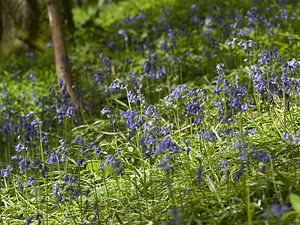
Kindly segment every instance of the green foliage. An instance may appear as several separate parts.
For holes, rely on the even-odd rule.
[[[293,208],[298,214],[300,211],[300,198],[299,196],[295,194],[291,194],[290,196],[290,200]]]
[[[0,192],[3,197],[0,203],[0,224],[19,224],[32,222],[38,224],[152,224],[299,224],[299,196],[294,193],[300,193],[299,176],[300,99],[299,92],[299,20],[290,18],[299,14],[299,8],[276,1],[259,2],[251,1],[187,1],[163,0],[139,1],[129,0],[104,5],[99,11],[91,5],[73,10],[77,30],[68,39],[74,80],[81,99],[80,108],[75,114],[71,114],[63,96],[53,91],[56,87],[56,77],[54,73],[52,48],[46,49],[45,54],[7,59],[1,66],[1,94],[0,101],[1,123],[0,136],[5,153],[0,165]],[[248,15],[251,7],[256,7],[259,23],[249,26]],[[282,19],[271,20],[272,16],[284,17],[284,9],[288,10],[290,21]],[[264,18],[270,20],[271,26],[265,24]],[[30,160],[31,164],[26,167],[26,160]],[[168,41],[168,47],[163,46],[164,41]]]

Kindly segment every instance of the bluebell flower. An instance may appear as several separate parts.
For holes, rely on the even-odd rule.
[[[283,140],[286,141],[290,140],[290,134],[285,132],[282,137]]]
[[[217,64],[216,67],[218,76],[219,75],[225,74],[224,73],[223,69],[224,65],[224,64]]]
[[[55,202],[57,204],[61,202],[62,200],[62,195],[60,194],[58,194]]]
[[[239,153],[240,155],[240,159],[241,161],[245,161],[246,159],[246,152],[243,150],[242,149]]]
[[[62,151],[66,151],[67,150],[66,143],[65,139],[61,139],[59,140],[60,146],[57,147],[57,151],[56,152]]]
[[[41,177],[44,178],[45,178],[46,173],[48,170],[47,164],[46,166],[45,164],[41,171]]]
[[[156,107],[152,105],[151,105],[147,107],[145,111],[145,115],[149,118],[151,117],[156,118],[158,117],[158,114],[156,110]]]
[[[135,91],[130,90],[129,89],[128,94],[129,103],[136,104],[138,102],[139,98],[139,96],[135,93],[133,92]]]
[[[245,17],[248,21],[248,23],[252,25],[256,25],[257,21],[255,13],[256,13],[256,8],[254,7],[250,9],[247,11],[247,16]]]
[[[53,187],[54,191],[53,189],[53,194],[56,196],[58,196],[59,192],[59,184],[57,183],[55,183]]]
[[[102,59],[102,63],[103,62],[105,66],[105,70],[109,70],[111,65],[110,59],[107,57],[102,53],[99,55],[100,59]]]
[[[113,163],[112,164],[111,168],[116,169],[114,168],[119,168],[120,166],[120,161],[118,159],[114,159]]]
[[[203,138],[204,142],[205,141],[211,140],[209,141],[214,142],[216,141],[216,137],[215,133],[206,131],[204,131]]]
[[[83,164],[84,159],[82,158],[78,160],[76,166],[79,167]]]
[[[24,146],[24,145],[20,143],[15,146],[15,150],[18,152],[22,152],[23,151],[28,152],[28,147]]]
[[[37,213],[36,215],[36,219],[40,221],[40,219],[43,219],[44,218],[43,214]]]
[[[193,3],[190,7],[191,10],[193,11],[197,9],[198,7],[199,6],[195,3]]]
[[[287,20],[288,19],[288,15],[286,9],[281,9],[280,11],[280,15],[283,20]]]
[[[299,137],[297,136],[295,136],[293,140],[292,144],[297,145],[299,142]]]
[[[200,113],[201,109],[201,108],[199,104],[199,100],[197,101],[188,103],[186,110],[187,110],[187,113],[194,115],[198,115]]]
[[[169,220],[165,223],[168,225],[178,225],[182,224],[182,218],[180,214],[180,210],[182,209],[178,208],[174,208],[176,209],[172,209],[168,212],[169,216],[173,217],[170,219],[172,220]]]
[[[77,178],[73,175],[71,176],[70,176],[69,180],[68,180],[71,185],[76,179]]]
[[[76,113],[76,109],[73,107],[69,107],[66,112],[66,116],[70,118],[72,118],[75,113]]]
[[[62,153],[60,159],[59,158],[59,163],[63,164],[64,163],[66,158],[66,154],[64,153]]]
[[[167,138],[164,138],[160,141],[159,142],[155,148],[155,150],[154,150],[157,155],[160,155],[167,152],[177,153],[181,152],[182,149],[175,143],[173,143],[170,137],[165,137]]]
[[[295,72],[297,68],[300,64],[299,62],[294,59],[292,59],[292,60],[287,62],[287,64],[293,73],[294,72]]]
[[[34,53],[30,51],[25,51],[25,56],[29,58],[33,58],[34,57]]]
[[[144,64],[143,67],[143,73],[147,73],[148,74],[148,78],[150,78],[153,72],[152,66],[151,62],[147,59]]]
[[[32,221],[34,216],[32,215],[30,215],[26,220],[25,225],[29,225],[33,223],[33,221]]]
[[[115,81],[111,83],[109,87],[110,89],[110,90],[114,91],[121,90],[125,90],[126,86],[125,86],[118,81]]]
[[[105,107],[101,110],[101,114],[105,116],[109,119],[113,117],[113,115],[111,111],[109,111],[111,110],[106,107]]]
[[[261,150],[261,151],[256,152],[253,156],[253,158],[258,160],[263,163],[265,163],[267,160],[267,154],[266,152]]]
[[[17,164],[19,159],[19,155],[17,154],[13,156],[12,157],[12,161],[16,164]]]
[[[99,158],[103,157],[102,156],[102,152],[100,147],[95,145],[96,146],[93,146],[94,151],[98,157]]]
[[[246,103],[242,105],[241,108],[241,112],[245,112],[248,111],[248,103],[247,105]]]
[[[279,220],[280,220],[282,214],[288,210],[288,207],[286,205],[282,205],[282,206],[277,203],[276,203],[272,205],[272,212],[275,217]]]
[[[125,30],[124,29],[120,29],[118,32],[119,35],[123,36],[125,41],[128,41],[128,37]]]
[[[44,136],[40,136],[40,141],[41,143],[45,143],[48,144],[49,142],[47,135],[49,134],[44,133],[45,135]]]
[[[166,76],[167,72],[165,65],[164,67],[163,65],[161,70],[157,70],[157,71],[154,76],[155,79],[158,79]]]
[[[27,183],[28,183],[28,185],[32,186],[33,185],[35,180],[33,176],[31,175]]]
[[[206,26],[210,26],[212,23],[212,18],[210,17],[206,17],[205,20],[205,24]]]
[[[243,174],[243,170],[241,167],[239,171],[235,173],[234,179],[235,183],[237,183]]]
[[[234,45],[235,45],[235,41],[239,39],[235,37],[233,37],[232,41],[227,42],[227,44],[230,48],[231,47]],[[220,75],[219,72],[218,74]],[[221,72],[221,74],[222,74],[222,73]]]
[[[202,169],[200,168],[198,168],[196,173],[197,177],[197,182],[198,184],[202,183]]]
[[[164,135],[165,136],[170,134],[170,131],[166,125],[164,125],[160,127],[160,133]]]
[[[53,42],[47,42],[46,47],[47,48],[52,48],[54,46]]]
[[[197,16],[193,16],[191,20],[192,22],[198,24],[200,21],[199,17],[196,15]]]
[[[108,155],[106,158],[106,162],[111,163],[109,162],[114,162],[115,160],[115,159],[112,155]]]
[[[226,171],[228,164],[228,160],[222,160],[221,166],[221,170],[222,172],[226,172]]]
[[[168,41],[167,40],[163,40],[161,43],[161,49],[165,51],[169,50],[168,49]]]
[[[170,161],[173,161],[173,158],[170,156],[165,156],[163,160],[162,159],[161,163],[157,164],[157,165],[158,168],[162,168],[166,173],[170,173],[172,170],[173,169],[169,164]]]
[[[24,171],[24,169],[28,169],[30,165],[30,161],[25,159],[24,157],[19,163],[19,170],[22,175]]]
[[[130,111],[132,110],[128,110],[125,112],[121,112],[120,114],[121,120],[125,120],[126,118],[126,127],[132,129],[133,129],[138,126],[141,125],[141,118],[136,110]]]
[[[47,161],[48,164],[52,164],[58,162],[58,157],[53,151]]]
[[[183,142],[184,142],[187,154],[188,156],[190,153],[189,141],[186,139],[184,139]]]
[[[120,166],[119,166],[116,172],[117,175],[122,175],[124,171],[124,165]]]
[[[34,73],[29,73],[28,76],[29,79],[31,79],[32,83],[35,83],[36,79],[36,77]]]
[[[1,176],[4,178],[8,178],[9,176],[8,170],[6,169],[1,169]]]

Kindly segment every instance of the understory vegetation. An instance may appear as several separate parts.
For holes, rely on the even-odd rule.
[[[53,60],[53,49],[51,43],[45,44],[44,53],[25,52],[23,56],[13,56],[1,61],[0,130],[0,224],[166,224],[171,225],[194,224],[300,224],[300,52],[300,1],[253,1],[127,0],[104,4],[98,15],[93,6],[73,9],[76,31],[67,39],[75,89],[81,105],[77,110],[68,106],[69,97],[63,89],[63,84],[57,84]]]

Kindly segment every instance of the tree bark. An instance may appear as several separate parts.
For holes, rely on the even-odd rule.
[[[0,0],[0,43],[1,45],[0,52],[4,57],[12,53],[20,53],[26,50],[37,50],[42,52],[44,50],[39,45],[37,41],[39,38],[43,37],[43,33],[40,28],[43,27],[44,17],[45,4],[41,4],[42,0]]]
[[[70,97],[70,105],[77,107],[78,103],[76,95],[72,87],[71,71],[65,42],[63,29],[63,25],[62,16],[60,11],[61,7],[61,0],[46,0],[48,11],[51,30],[52,34],[52,38],[54,47],[55,57],[56,71],[58,78],[58,80],[63,82]]]

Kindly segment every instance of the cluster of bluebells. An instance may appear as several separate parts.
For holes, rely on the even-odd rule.
[[[72,145],[77,149],[78,149],[77,154],[77,161],[76,166],[79,167],[80,167],[87,164],[83,163],[88,159],[96,157],[99,159],[102,159],[103,157],[103,153],[99,145],[94,142],[88,142],[83,139],[84,138],[79,137],[75,137],[72,141]]]
[[[86,168],[87,163],[88,160],[96,158],[101,161],[101,162],[98,167],[99,170],[103,170],[107,168],[111,168],[115,171],[117,175],[121,175],[122,174],[124,169],[124,165],[122,163],[121,159],[124,152],[123,150],[117,152],[113,154],[106,154],[106,157],[99,145],[93,142],[86,142],[83,138],[77,137],[75,137],[72,141],[73,146],[77,148],[78,149],[77,153],[78,155],[76,163],[76,166]]]
[[[267,219],[272,216],[273,216],[277,219],[278,223],[281,223],[281,217],[284,213],[288,211],[289,207],[286,205],[281,205],[277,203],[274,203],[271,208],[270,208],[264,212],[262,216],[266,219]]]
[[[121,175],[122,174],[124,170],[124,166],[121,161],[120,156],[121,158],[124,152],[125,151],[121,150],[112,155],[111,154],[107,155],[105,160],[99,164],[99,170],[104,170],[106,168],[110,168],[114,170],[117,175]]]
[[[141,151],[146,158],[154,157],[160,159],[160,161],[157,165],[157,167],[162,169],[169,174],[172,170],[173,155],[178,154],[184,150],[175,143],[170,134],[170,127],[168,127],[161,122],[165,120],[159,114],[156,107],[152,105],[148,105],[142,95],[133,95],[134,91],[129,91],[128,94],[129,103],[133,106],[137,103],[137,99],[142,102],[142,115],[141,110],[133,109],[129,109],[120,113],[120,121],[125,121],[125,128],[129,131],[128,140],[132,142],[137,132],[139,133],[139,139],[138,141],[141,147]],[[110,162],[115,167],[114,165],[119,165],[119,161],[113,156],[109,155],[105,162]],[[109,111],[106,107],[103,111],[104,114],[109,115]],[[191,97],[194,94],[190,93]]]
[[[293,59],[284,63],[282,62],[281,58],[277,56],[276,50],[272,51],[265,51],[265,53],[259,53],[260,58],[257,64],[251,65],[251,69],[250,76],[253,82],[256,91],[263,99],[267,99],[270,104],[275,102],[274,96],[277,96],[286,106],[288,110],[289,108],[290,98],[299,95],[300,80],[297,75],[299,68],[300,63],[297,60]],[[276,102],[278,105],[279,101]]]
[[[239,84],[238,76],[236,75],[234,83],[229,79],[226,79],[225,76],[223,69],[223,64],[219,64],[215,67],[217,67],[218,78],[217,83],[215,87],[214,92],[218,96],[215,105],[217,107],[220,118],[219,119],[220,121],[228,116],[229,112],[233,111],[234,115],[238,112],[245,112],[248,110],[250,101],[251,101],[249,97],[247,97],[247,89],[246,87]]]
[[[268,150],[258,149],[254,145],[250,145],[252,139],[255,134],[255,129],[246,130],[243,134],[243,141],[241,137],[240,131],[235,132],[229,129],[227,130],[221,130],[221,132],[226,134],[224,140],[229,136],[226,142],[230,147],[232,152],[237,152],[239,157],[239,163],[240,167],[238,171],[234,173],[234,178],[235,182],[238,182],[240,178],[244,173],[246,171],[250,169],[250,161],[254,161],[258,162],[258,166],[260,167],[260,173],[266,173],[267,165],[271,160],[271,156]],[[229,173],[233,172],[228,169],[228,164],[234,159],[226,159],[222,160],[221,167],[221,174],[223,174],[222,179],[225,180],[227,179]]]
[[[288,21],[293,22],[299,20],[300,18],[295,16],[294,10],[287,11],[284,7],[279,7],[276,5],[265,4],[261,4],[260,6],[253,7],[249,9],[243,18],[241,14],[237,14],[232,22],[230,27],[232,28],[232,34],[241,36],[248,37],[251,31],[255,31],[258,26],[265,31],[266,34],[270,35],[274,35],[278,30],[278,28],[285,29]]]
[[[92,78],[96,84],[100,87],[103,85],[104,85],[105,81],[110,79],[111,69],[111,61],[105,54],[101,53],[99,56],[100,60],[101,58],[102,64],[105,66],[98,69],[96,71],[92,70],[89,70],[88,73]]]
[[[158,55],[156,54],[151,55],[149,50],[148,55],[143,64],[143,73],[146,74],[147,78],[150,79],[155,79],[157,80],[161,78],[165,78],[167,75],[167,68],[166,66],[162,64],[158,64]]]
[[[298,145],[299,143],[300,133],[300,129],[298,130],[297,130],[295,135],[291,135],[290,133],[285,132],[282,137],[282,140],[286,142],[294,145]]]
[[[0,130],[3,141],[7,142],[9,138],[15,140],[15,141],[20,140],[21,140],[32,145],[36,144],[35,143],[35,140],[39,138],[41,132],[40,128],[42,125],[42,121],[37,118],[35,114],[31,111],[27,113],[27,114],[23,116],[18,112],[13,111],[12,109],[8,107],[2,111],[2,114],[3,126],[1,126]]]
[[[253,48],[256,43],[252,40],[244,40],[234,37],[232,40],[232,41],[227,42],[227,45],[233,49],[237,46],[243,49],[243,50],[249,58],[247,58],[247,57],[242,60],[245,62],[247,62],[250,57],[253,57],[254,53],[253,52]]]
[[[175,208],[170,210],[169,210],[168,214],[170,218],[171,219],[166,222],[167,225],[178,225],[182,224],[183,220],[182,216],[181,215],[181,209],[179,208]]]
[[[268,151],[260,150],[256,150],[256,148],[254,145],[251,149],[251,150],[248,155],[248,157],[250,157],[258,161],[259,161],[261,167],[260,170],[263,173],[267,172],[266,171],[266,164],[270,161],[271,157],[267,152]]]
[[[57,124],[61,125],[67,120],[74,118],[75,123],[78,124],[80,123],[78,116],[76,114],[76,108],[70,105],[71,100],[69,94],[67,93],[66,86],[63,81],[59,81],[58,92],[56,92],[49,84],[48,89],[49,96],[44,96],[34,100],[37,102],[34,104],[40,108],[40,114],[37,115],[43,123],[43,127],[42,127],[44,131],[48,132],[52,125]]]
[[[66,84],[62,81],[60,79],[59,83],[59,87],[58,96],[56,96],[56,104],[55,104],[49,107],[55,107],[56,112],[55,115],[55,119],[57,119],[58,123],[61,124],[65,121],[66,118],[72,118],[75,114],[76,110],[74,109],[76,108],[70,107],[70,104],[71,98],[67,91]]]
[[[55,151],[46,151],[47,156],[48,154],[47,164],[53,164],[58,163],[63,164],[65,162],[67,154],[68,148],[66,145],[66,141],[64,139],[60,139],[59,142],[60,144]]]
[[[139,137],[138,141],[142,154],[146,159],[155,158],[155,166],[168,174],[174,173],[176,162],[176,155],[185,151],[189,157],[191,150],[187,139],[183,141],[183,149],[176,141],[172,134],[173,124],[166,125],[166,121],[159,113],[157,108],[153,105],[148,105],[142,93],[143,84],[139,81],[158,80],[162,81],[176,69],[177,63],[186,60],[182,55],[182,49],[177,48],[181,42],[188,40],[193,43],[193,38],[203,46],[203,58],[214,54],[220,43],[227,43],[231,50],[235,48],[241,48],[247,56],[244,60],[245,64],[251,62],[249,75],[255,91],[263,100],[267,99],[269,104],[274,102],[274,96],[278,96],[289,107],[291,100],[299,95],[300,81],[298,74],[300,63],[295,59],[290,59],[284,63],[275,50],[260,51],[256,57],[254,53],[255,42],[250,38],[259,26],[267,31],[268,35],[274,34],[280,27],[284,32],[289,22],[299,20],[300,16],[295,18],[293,9],[277,8],[267,6],[265,10],[260,7],[254,7],[248,10],[243,17],[238,11],[230,15],[200,14],[200,6],[195,3],[188,7],[189,20],[193,25],[189,27],[180,26],[176,27],[171,20],[173,13],[170,9],[164,8],[161,15],[157,17],[157,24],[151,24],[147,22],[148,16],[143,13],[125,19],[121,22],[122,28],[118,30],[118,35],[123,39],[124,49],[129,44],[129,40],[139,45],[139,49],[145,58],[142,62],[142,70],[140,75],[130,72],[128,76],[132,83],[133,89],[118,80],[112,80],[111,76],[113,65],[111,60],[103,54],[99,55],[104,68],[90,73],[97,85],[104,89],[105,94],[126,93],[128,104],[128,109],[117,114],[110,107],[106,107],[101,110],[101,114],[107,118],[124,124],[125,128],[128,132],[128,140],[131,144],[135,141],[134,137]],[[11,164],[3,164],[0,174],[4,181],[14,182],[16,186],[22,190],[31,187],[31,193],[35,193],[35,188],[37,176],[45,178],[48,171],[57,166],[65,165],[68,158],[75,162],[74,170],[79,171],[86,168],[88,160],[96,158],[100,162],[98,170],[112,169],[118,176],[124,173],[124,165],[122,159],[125,155],[123,151],[104,153],[97,143],[91,142],[86,142],[81,138],[76,138],[69,144],[69,140],[60,139],[57,147],[51,146],[50,141],[54,142],[52,136],[48,133],[53,132],[53,125],[60,126],[65,122],[76,116],[76,109],[69,106],[70,98],[64,84],[60,81],[58,95],[53,89],[49,87],[49,96],[36,99],[33,93],[32,98],[41,111],[40,120],[38,113],[30,112],[24,115],[11,109],[12,103],[6,90],[2,90],[1,119],[0,135],[4,143],[11,141],[14,147],[11,159]],[[221,130],[209,128],[204,130],[203,122],[206,115],[208,98],[202,89],[192,89],[185,85],[180,85],[173,88],[170,94],[165,97],[166,107],[161,114],[169,116],[178,111],[184,119],[183,123],[192,121],[194,126],[201,135],[201,141],[215,143],[218,137],[231,148],[232,152],[238,155],[238,164],[242,166],[234,175],[237,182],[250,165],[249,159],[258,162],[261,172],[267,172],[267,165],[271,158],[270,154],[265,150],[257,149],[242,139],[240,134],[227,127]],[[252,106],[246,86],[242,85],[238,74],[233,78],[226,77],[221,64],[217,64],[218,79],[214,91],[216,99],[214,105],[218,111],[219,121],[225,121],[229,126],[232,121],[231,116],[240,112],[247,112]],[[99,208],[97,202],[92,204],[88,200],[89,190],[82,190],[80,177],[69,174],[64,174],[61,182],[57,181],[53,187],[53,209],[59,205],[69,204],[69,201],[85,196],[86,200],[83,215],[92,209],[97,216]],[[132,26],[146,26],[152,26],[148,35],[148,40],[137,35],[131,35]],[[298,146],[300,134],[299,129],[296,134],[283,133],[282,140],[287,143]],[[269,211],[267,216],[272,214],[278,219],[287,210],[286,206],[275,203]],[[179,209],[169,211],[170,220],[166,224],[181,224],[182,220]],[[224,159],[221,164],[221,173],[226,180],[232,159]],[[198,184],[202,183],[203,170],[201,165],[196,171],[196,180]],[[27,224],[33,223],[34,218],[39,221],[44,217],[39,214],[29,216],[26,220]],[[214,32],[218,27],[223,32],[220,38]],[[28,78],[34,83],[36,79],[35,74],[29,74]],[[151,39],[159,40],[158,44],[149,43]],[[183,50],[189,55],[193,55],[188,48]],[[153,54],[156,45],[161,51]],[[33,58],[32,52],[27,52],[27,57]],[[249,57],[258,58],[256,62],[252,62]],[[18,175],[18,179],[11,179],[14,175]],[[126,59],[129,65],[133,60]],[[45,158],[43,163],[41,159],[42,154]],[[43,152],[37,152],[40,146]],[[94,216],[94,222],[100,219]],[[21,100],[26,99],[22,93]],[[245,133],[242,138],[248,138]]]
[[[76,176],[72,175],[65,174],[62,178],[63,182],[60,184],[56,182],[53,186],[53,195],[55,199],[55,203],[52,207],[52,209],[56,208],[57,206],[58,205],[68,201],[69,200],[75,200],[81,196],[82,192],[80,181]]]
[[[146,15],[142,12],[141,12],[136,16],[128,17],[124,19],[123,19],[121,23],[124,24],[129,23],[127,24],[131,24],[138,23],[139,21],[143,21],[142,22],[146,19]]]
[[[141,116],[137,110],[132,110],[128,109],[127,111],[124,111],[120,113],[120,119],[121,121],[125,121],[125,124],[126,128],[130,130],[130,135],[129,133],[128,139],[131,140],[134,136],[137,130],[141,125],[142,124],[142,120]]]
[[[180,110],[181,114],[183,115],[191,118],[195,124],[200,124],[203,119],[204,119],[205,113],[205,105],[207,98],[207,97],[202,89],[192,89],[188,88],[185,84],[174,87],[170,95],[169,95],[164,98],[166,101],[166,107],[172,109],[176,108],[176,110]]]

